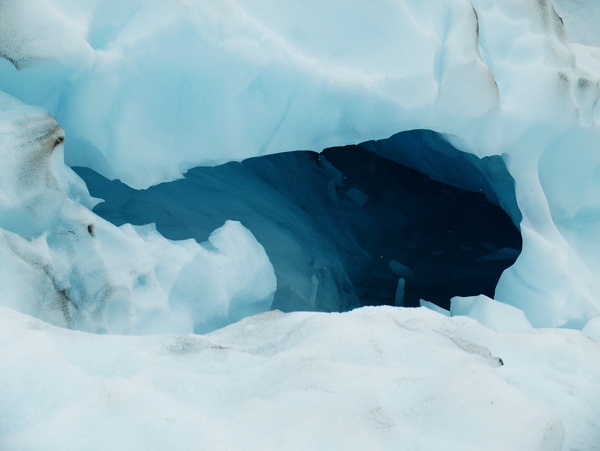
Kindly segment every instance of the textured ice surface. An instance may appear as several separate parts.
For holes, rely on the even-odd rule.
[[[8,309],[0,309],[0,345],[2,401],[0,405],[0,448],[8,450],[185,450],[192,449],[389,450],[393,449],[450,450],[595,451],[600,440],[600,420],[596,409],[600,400],[600,346],[578,331],[553,329],[497,333],[466,317],[447,318],[428,309],[362,308],[343,314],[271,312],[250,318],[208,335],[134,337],[100,336],[56,328]]]
[[[203,247],[192,240],[177,242],[165,240],[152,226],[134,227],[128,224],[118,228],[92,213],[85,205],[91,208],[98,201],[90,197],[83,181],[63,163],[64,133],[53,118],[41,109],[26,106],[4,93],[0,93],[0,287],[0,304],[38,317],[53,324],[92,332],[130,334],[203,332],[213,330],[249,315],[270,309],[276,282],[272,267],[262,247],[240,223],[230,221],[212,233]]]
[[[139,188],[175,178],[193,165],[289,150],[312,149],[384,138],[404,130],[429,129],[441,133],[455,148],[483,157],[502,157],[516,182],[516,197],[525,245],[520,259],[499,281],[496,299],[522,308],[533,325],[581,327],[600,311],[600,276],[597,169],[600,165],[599,96],[600,51],[597,47],[597,6],[591,1],[478,0],[355,2],[350,3],[280,0],[244,0],[215,2],[205,0],[151,1],[6,0],[2,3],[0,89],[30,103],[47,108],[67,131],[67,162],[90,167]],[[491,188],[497,187],[492,166],[487,168]]]

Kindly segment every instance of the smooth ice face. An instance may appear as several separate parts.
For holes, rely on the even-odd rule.
[[[212,233],[207,243],[199,245],[193,240],[175,242],[164,239],[152,226],[134,227],[127,224],[117,228],[89,211],[98,201],[90,197],[82,180],[63,163],[64,133],[53,118],[40,109],[26,106],[6,94],[0,93],[0,201],[0,285],[2,289],[0,304],[38,317],[53,324],[91,332],[130,334],[206,332],[270,308],[276,283],[272,267],[262,247],[239,222],[229,221]]]
[[[592,319],[583,327],[582,332],[594,340],[600,343],[600,319],[597,317]]]
[[[66,153],[69,164],[85,165],[138,188],[177,178],[190,166],[283,151],[326,147],[383,138],[411,128],[439,131],[454,147],[481,157],[501,155],[516,183],[516,201],[522,217],[523,252],[516,264],[500,280],[495,298],[523,309],[533,325],[581,327],[600,312],[600,261],[598,255],[598,170],[600,166],[599,89],[600,51],[597,47],[597,8],[593,2],[509,0],[498,2],[483,0],[352,2],[249,0],[214,2],[205,0],[139,1],[8,0],[2,3],[0,88],[24,101],[47,108],[67,131]]]

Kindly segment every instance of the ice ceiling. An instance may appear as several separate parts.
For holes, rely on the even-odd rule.
[[[598,344],[578,332],[537,327],[582,329],[597,340],[600,336],[600,36],[600,3],[578,0],[387,0],[375,3],[310,0],[196,0],[0,0],[0,293],[0,359],[6,367],[0,374],[0,448],[41,449],[50,442],[58,449],[129,449],[143,438],[153,448],[162,446],[141,424],[163,437],[181,437],[174,449],[223,448],[308,449],[363,446],[438,449],[449,442],[454,449],[595,450],[600,442],[600,421],[594,409],[600,397]],[[524,247],[515,264],[502,273],[493,298],[454,298],[450,312],[478,319],[450,318],[422,309],[362,309],[343,315],[304,313],[258,315],[206,336],[180,335],[211,331],[271,308],[280,279],[266,248],[240,221],[218,223],[206,242],[168,240],[151,225],[117,227],[90,211],[98,202],[69,166],[84,166],[138,190],[177,179],[193,167],[305,149],[314,150],[367,142],[363,147],[447,183],[469,185],[474,179],[469,164],[446,165],[443,155],[462,158],[476,168],[490,192],[519,226]],[[321,429],[323,417],[310,417],[327,403],[312,390],[335,392],[332,412],[343,412],[343,421]],[[397,151],[404,132],[428,130],[436,137],[405,155]],[[269,418],[278,418],[279,433],[299,423],[288,407],[301,404],[306,422],[292,434],[274,435]],[[294,222],[293,214],[263,204],[275,224]],[[316,278],[300,289],[313,308],[322,279]],[[334,201],[336,172],[323,163],[329,195]],[[336,262],[313,259],[312,270],[321,271]],[[149,337],[95,336],[67,329],[106,334],[153,335]],[[364,376],[356,386],[344,376],[347,369]],[[287,384],[276,376],[295,369]],[[357,356],[339,353],[349,342]],[[403,393],[406,379],[420,388]],[[293,243],[282,226],[273,232]],[[219,385],[221,363],[229,380]],[[112,429],[110,438],[101,435],[102,424]],[[428,437],[427,419],[439,434]],[[125,412],[122,423],[116,420],[115,411]],[[74,428],[59,435],[57,425]],[[259,437],[275,437],[264,447]],[[365,442],[352,440],[358,430]]]

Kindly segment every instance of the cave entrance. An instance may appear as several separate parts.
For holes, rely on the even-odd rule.
[[[201,243],[228,219],[239,220],[264,247],[274,267],[278,285],[272,307],[285,311],[311,310],[342,311],[365,305],[400,305],[415,307],[421,298],[448,309],[451,297],[485,294],[492,297],[501,273],[514,262],[521,249],[521,235],[516,225],[520,219],[514,196],[514,183],[500,157],[481,159],[458,151],[439,135],[427,130],[414,130],[395,135],[390,139],[353,146],[330,148],[321,153],[298,151],[258,157],[214,167],[199,167],[189,170],[183,179],[161,184],[145,190],[135,190],[117,181],[110,181],[89,169],[73,168],[86,182],[92,196],[106,200],[93,209],[98,215],[118,225],[155,223],[158,231],[169,239],[195,239]]]
[[[499,205],[492,203],[483,193],[484,187],[469,191],[436,181],[418,171],[383,158],[358,145],[325,149],[321,155],[343,174],[343,186],[335,186],[339,207],[346,212],[347,219],[362,243],[362,247],[369,255],[373,265],[368,275],[358,282],[358,292],[363,304],[377,305],[401,301],[404,306],[416,307],[422,298],[449,310],[451,297],[484,294],[493,298],[496,285],[503,271],[514,263],[521,250],[522,240],[519,231],[507,213]],[[364,203],[358,211],[351,205],[361,201],[358,193],[364,193]],[[481,175],[481,184],[487,183]]]

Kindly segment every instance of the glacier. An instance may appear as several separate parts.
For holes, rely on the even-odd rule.
[[[182,179],[137,191],[118,181],[110,181],[88,168],[72,168],[82,177],[93,196],[105,199],[92,210],[115,225],[155,223],[157,231],[167,238],[177,240],[192,238],[202,243],[215,228],[230,219],[240,221],[259,240],[273,266],[278,281],[272,308],[284,311],[344,311],[358,306],[391,304],[401,277],[405,281],[403,305],[414,307],[424,298],[448,309],[450,297],[485,294],[492,297],[501,272],[513,264],[521,248],[521,235],[499,206],[500,202],[480,174],[471,181],[470,192],[433,181],[423,174],[380,157],[359,145],[327,149],[320,153],[299,151],[252,158],[213,167],[200,167],[189,170]],[[479,191],[486,188],[497,205],[486,201]],[[458,161],[457,166],[463,168],[464,158],[448,158],[448,164]]]
[[[600,324],[600,177],[600,59],[599,4],[582,0],[389,0],[374,4],[365,2],[265,0],[2,0],[0,8],[0,449],[432,449],[597,450],[600,446]],[[328,239],[297,219],[298,207],[254,199],[260,214],[286,218],[271,230],[283,238],[277,261],[259,235],[231,216],[203,231],[205,239],[168,240],[151,224],[113,224],[91,211],[102,207],[71,167],[80,166],[139,190],[180,179],[193,168],[304,149],[316,150],[356,143],[376,154],[418,170],[435,180],[479,192],[503,207],[521,233],[523,247],[515,263],[504,271],[492,296],[454,296],[448,311],[422,298],[422,308],[366,307],[343,313],[322,313],[356,307],[351,278]],[[352,201],[359,210],[370,200],[358,187],[338,199],[339,175],[324,159],[319,166],[327,188],[319,192],[332,204]],[[286,256],[304,256],[323,252],[289,284],[288,297],[280,289]],[[402,261],[383,262],[400,281],[395,296],[398,306],[405,301],[412,271]],[[319,239],[303,248],[303,232]],[[298,227],[293,240],[285,233],[290,223]],[[517,255],[501,249],[491,259]]]
[[[179,177],[189,167],[289,150],[322,148],[385,138],[404,130],[427,129],[441,133],[456,149],[481,157],[501,156],[515,180],[524,246],[520,259],[500,280],[495,298],[523,309],[534,326],[567,326],[581,328],[599,312],[599,288],[596,226],[595,168],[598,164],[598,73],[600,59],[590,26],[569,38],[569,29],[581,29],[590,19],[579,4],[563,0],[554,5],[546,0],[474,1],[388,1],[374,7],[357,2],[347,6],[313,1],[301,7],[290,1],[229,1],[216,4],[205,1],[29,1],[8,0],[3,3],[0,89],[26,102],[46,108],[69,134],[65,149],[67,164],[89,167],[138,189]]]

